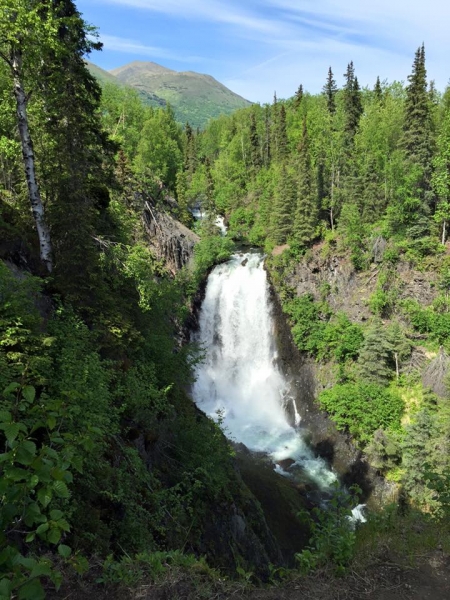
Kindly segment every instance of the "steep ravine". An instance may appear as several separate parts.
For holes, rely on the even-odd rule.
[[[317,454],[325,459],[339,476],[344,485],[358,484],[363,492],[362,501],[374,505],[380,505],[395,498],[396,488],[377,475],[366,461],[362,452],[355,447],[350,437],[337,430],[335,425],[325,412],[318,407],[316,400],[319,387],[318,376],[319,365],[299,351],[294,342],[286,315],[282,310],[280,300],[272,284],[271,295],[273,307],[273,314],[276,326],[276,336],[281,368],[291,384],[291,393],[295,399],[297,410],[301,418],[301,427],[304,431],[304,436]]]

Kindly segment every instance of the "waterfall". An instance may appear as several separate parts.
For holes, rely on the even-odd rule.
[[[205,360],[197,367],[193,395],[196,404],[207,414],[213,418],[219,418],[225,433],[232,440],[243,443],[251,450],[265,453],[271,457],[277,470],[288,476],[294,476],[295,471],[304,473],[321,488],[325,489],[337,479],[322,459],[315,457],[303,439],[298,425],[300,419],[293,400],[289,395],[289,385],[278,367],[277,354],[274,339],[274,322],[272,318],[268,284],[261,255],[252,253],[234,255],[228,262],[215,267],[209,277],[200,315],[200,325],[196,340],[205,351]],[[288,405],[295,416],[295,423],[290,419],[286,410]]]

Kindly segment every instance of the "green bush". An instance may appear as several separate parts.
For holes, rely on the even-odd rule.
[[[371,440],[375,431],[380,428],[387,430],[398,430],[404,409],[403,401],[399,395],[393,391],[375,384],[359,383],[347,383],[338,385],[330,389],[322,391],[319,397],[320,406],[329,413],[339,429],[347,431],[357,440],[365,445]]]
[[[333,358],[337,361],[342,363],[349,359],[357,358],[363,339],[362,326],[352,323],[344,313],[333,315],[326,302],[315,302],[311,294],[306,294],[288,301],[283,308],[290,316],[293,322],[292,332],[295,343],[300,350],[308,352],[318,359]]]
[[[433,307],[422,308],[416,300],[409,300],[403,303],[403,307],[411,322],[416,330],[423,334],[428,334],[430,338],[446,348],[450,350],[450,313],[446,312],[442,313],[435,311]]]
[[[349,493],[336,487],[334,495],[325,508],[314,508],[311,514],[306,511],[298,515],[309,523],[312,533],[308,547],[296,555],[300,570],[303,574],[307,574],[319,567],[329,564],[333,565],[337,575],[343,575],[353,557],[356,537],[354,527],[351,522],[352,508],[358,504],[357,494],[361,492],[357,486],[352,486]]]
[[[211,267],[230,258],[234,248],[234,244],[228,237],[216,236],[207,236],[198,243],[195,247],[194,255],[195,259],[195,264],[196,278],[201,279]]]

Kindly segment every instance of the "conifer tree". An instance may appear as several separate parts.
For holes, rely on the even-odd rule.
[[[406,89],[406,94],[403,133],[402,143],[409,161],[421,167],[423,171],[423,184],[428,185],[431,172],[432,144],[430,105],[427,90],[427,84],[425,60],[425,49],[423,45],[417,49],[414,60],[412,72],[408,77],[409,84]]]
[[[284,104],[282,104],[278,112],[275,125],[275,133],[276,155],[277,159],[281,162],[286,158],[288,151],[288,140],[287,135],[286,116],[286,112]]]
[[[407,492],[416,500],[420,502],[428,502],[432,494],[430,490],[427,488],[424,475],[425,475],[426,466],[432,464],[435,460],[436,456],[432,452],[433,441],[438,435],[436,419],[430,410],[424,409],[416,414],[414,422],[410,425],[406,427],[406,435],[402,444],[404,476],[403,484]]]
[[[184,169],[188,174],[189,177],[192,177],[196,169],[196,152],[195,135],[188,121],[185,126],[185,133],[186,139],[184,155]]]
[[[304,95],[303,86],[304,85],[300,84],[298,89],[296,93],[295,94],[294,105],[296,109],[300,108],[303,98]]]
[[[95,41],[95,32],[83,21],[72,0],[54,0],[51,4],[57,27],[58,46],[42,50],[42,59],[37,72],[38,92],[42,102],[42,125],[46,135],[53,142],[45,147],[45,157],[41,156],[41,164],[59,165],[57,169],[48,169],[45,173],[43,189],[45,193],[53,236],[55,255],[55,276],[68,292],[77,295],[85,293],[87,297],[95,284],[91,277],[97,278],[98,252],[93,239],[99,216],[105,211],[109,203],[109,192],[107,186],[114,181],[114,153],[118,148],[109,139],[102,127],[99,111],[101,92],[99,85],[87,68],[85,58],[92,50],[101,48],[101,44]]]
[[[383,99],[383,93],[381,85],[379,76],[377,76],[376,85],[375,83],[374,92],[375,100],[379,103],[381,103]]]
[[[335,94],[336,96],[337,88],[336,83],[334,79],[332,70],[330,65],[328,72],[327,80],[323,90],[326,96],[327,102],[327,107],[330,114],[334,115],[336,111]]]
[[[252,164],[255,170],[258,170],[261,166],[261,152],[259,138],[257,130],[257,125],[256,116],[253,111],[250,116],[250,138],[251,154],[251,158]]]
[[[390,367],[392,349],[386,331],[383,326],[382,322],[378,320],[372,326],[365,335],[364,341],[359,353],[358,364],[358,368],[359,374],[364,380],[381,385],[386,385],[391,377],[392,371]]]
[[[278,183],[273,204],[273,208],[270,220],[271,222],[271,236],[273,241],[278,244],[282,244],[286,242],[292,231],[293,219],[293,214],[295,202],[295,189],[294,182],[291,175],[283,163],[279,175]]]
[[[269,167],[271,160],[271,127],[270,110],[270,106],[266,104],[264,114],[264,132],[263,155],[263,162],[265,167]]]
[[[307,245],[314,237],[316,229],[318,217],[318,213],[317,200],[313,183],[313,179],[309,146],[309,140],[306,121],[306,116],[303,120],[302,137],[299,145],[298,166],[297,195],[296,208],[293,229],[293,235],[298,244],[303,246]]]
[[[345,118],[345,126],[346,139],[348,143],[352,143],[358,128],[359,121],[363,111],[362,106],[361,95],[358,80],[355,74],[353,62],[351,61],[348,65],[347,70],[344,76],[346,81],[343,91]]]

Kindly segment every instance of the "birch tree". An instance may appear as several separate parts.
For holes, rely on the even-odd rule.
[[[0,58],[8,65],[16,106],[16,112],[17,124],[21,145],[25,175],[32,212],[38,234],[41,259],[48,271],[52,272],[53,264],[51,237],[45,214],[36,173],[35,157],[27,112],[27,106],[30,94],[25,87],[25,71],[30,72],[36,66],[40,56],[40,49],[54,42],[56,30],[52,17],[51,3],[46,0],[39,2],[32,0],[2,0],[0,8]]]

